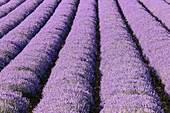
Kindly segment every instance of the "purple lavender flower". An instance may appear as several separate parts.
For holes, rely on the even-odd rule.
[[[9,14],[3,18],[0,19],[0,38],[1,38],[11,30],[14,28],[25,19],[28,15],[32,13],[41,2],[43,2],[43,0],[39,0],[31,1],[33,0],[28,0],[22,4],[17,8],[14,10]]]
[[[156,16],[170,29],[170,18],[169,20],[170,16],[170,8],[169,3],[168,5],[165,1],[161,0],[155,0],[157,1],[153,0],[149,0],[151,1],[145,0],[140,0],[151,12],[152,13]]]
[[[55,66],[52,70],[52,72],[48,81],[43,90],[43,97],[38,105],[33,111],[34,112],[60,112],[64,113],[75,112],[73,113],[81,112],[85,113],[89,112],[90,108],[90,107],[94,105],[93,94],[92,84],[94,84],[94,72],[97,49],[96,33],[97,21],[92,19],[97,17],[96,16],[96,2],[92,0],[88,0],[84,1],[80,1],[79,7],[74,21],[73,24],[71,31],[68,36],[65,44],[61,50],[59,54],[59,58],[56,62]]]
[[[115,1],[99,0],[99,15],[100,25],[101,47],[101,55],[100,70],[102,74],[100,87],[101,86],[100,94],[101,100],[101,106],[104,106],[100,113],[111,112],[115,113],[118,112],[164,112],[161,108],[161,103],[158,96],[154,90],[152,84],[150,75],[149,70],[143,61],[138,50],[138,49],[128,31],[119,13],[118,8]]]
[[[0,50],[4,53],[2,56],[2,57],[4,60],[0,62],[0,65],[2,62],[3,66],[2,65],[0,69],[1,71],[4,67],[6,65],[25,47],[37,32],[39,32],[41,28],[48,20],[53,13],[57,6],[58,6],[59,2],[60,1],[49,0],[51,1],[47,0],[46,2],[46,0],[30,15],[18,26],[13,30],[3,37],[0,41],[0,46],[4,47]]]
[[[10,0],[10,2],[9,2],[4,5],[0,7],[0,18],[4,17],[5,16],[10,13],[10,12],[16,8],[24,2],[27,0]]]
[[[25,98],[28,100],[32,97],[36,95],[40,90],[40,80],[42,80],[52,67],[53,62],[56,58],[64,38],[65,38],[68,33],[71,26],[70,25],[75,13],[75,8],[77,7],[78,1],[76,3],[74,0],[73,4],[67,4],[67,2],[60,4],[53,14],[50,19],[46,24],[40,31],[28,44],[17,57],[9,63],[9,65],[4,68],[0,73],[0,87],[7,90],[5,95],[10,95],[12,91],[21,95],[18,99],[18,101],[15,100],[15,98],[11,98],[9,102],[14,104],[14,107],[3,106],[8,99],[3,99],[2,104],[0,102],[0,106],[4,112],[6,112],[10,110],[16,112],[28,112],[28,105],[30,104],[29,100],[26,105],[25,102]],[[47,4],[43,4],[50,7],[53,6],[53,7],[59,3],[54,0],[50,0]],[[68,7],[67,12],[62,11],[65,9],[63,6]],[[66,15],[65,19],[64,17],[59,19],[59,17],[63,17],[60,15]],[[85,83],[86,79],[82,79],[83,83]],[[64,30],[59,30],[55,28],[59,28]],[[63,13],[57,13],[61,11]],[[88,82],[85,84],[89,85]],[[10,103],[9,106],[11,106]]]
[[[9,2],[11,0],[1,0],[0,2],[0,6],[1,6]]]
[[[149,59],[150,63],[149,65],[155,69],[157,73],[160,77],[162,79],[162,83],[165,84],[165,91],[169,93],[168,88],[166,88],[170,72],[169,68],[170,60],[168,57],[170,54],[169,52],[170,46],[169,47],[170,42],[169,38],[170,36],[168,31],[160,25],[161,24],[147,12],[144,7],[142,7],[137,0],[128,0],[124,1],[122,0],[118,0],[121,8],[129,24],[134,32],[134,33],[138,39],[142,49],[143,49],[143,54]],[[157,2],[155,0],[154,3],[152,4],[156,9],[152,12],[156,14],[158,13],[154,11],[158,10],[159,13],[159,10],[163,9],[162,4],[161,6],[162,8],[161,9],[157,8],[158,6],[153,5],[155,3]],[[166,5],[162,2],[159,2],[164,5]],[[164,17],[162,18],[167,19],[169,18],[164,18]],[[159,1],[161,0],[157,0]]]

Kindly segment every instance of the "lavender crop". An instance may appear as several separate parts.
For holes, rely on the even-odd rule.
[[[0,62],[0,70],[1,70],[21,51],[33,37],[44,25],[52,15],[54,12],[54,11],[60,2],[60,0],[56,1],[57,0],[46,0],[30,15],[18,26],[13,30],[6,35],[1,39],[0,40],[0,46],[4,47],[0,49],[1,54],[0,58],[2,59]]]
[[[0,2],[0,6],[1,6],[9,2],[11,0],[1,0]]]
[[[92,86],[94,83],[95,78],[94,77],[94,72],[97,50],[97,48],[96,43],[97,45],[96,36],[97,24],[96,20],[97,16],[96,11],[96,1],[94,0],[81,0],[79,4],[78,11],[75,18],[71,31],[68,36],[65,44],[59,53],[59,57],[53,69],[49,79],[43,90],[43,97],[38,105],[33,111],[33,112],[38,113],[42,112],[43,113],[49,112],[68,113],[88,113],[90,109],[90,107],[94,105],[93,97],[93,91]],[[93,62],[93,64],[90,63]]]
[[[0,18],[4,17],[5,16],[10,13],[10,12],[16,8],[24,2],[27,0],[10,0],[10,2],[9,2],[4,5],[0,7]]]
[[[163,0],[166,2],[169,4],[170,4],[170,0]]]
[[[27,1],[22,4],[17,8],[10,13],[6,16],[5,17],[0,19],[0,38],[1,38],[11,30],[14,28],[20,23],[30,14],[37,8],[39,4],[43,2],[43,0],[25,0]]]
[[[170,60],[169,58],[170,54],[169,52],[170,48],[170,41],[169,39],[170,35],[168,31],[161,26],[159,22],[158,22],[139,4],[137,0],[129,0],[123,1],[125,0],[119,0],[119,3],[122,10],[128,22],[138,39],[141,46],[143,50],[143,54],[147,56],[149,58],[150,64],[157,72],[161,79],[163,84],[165,84],[165,90],[170,96],[170,88],[167,81],[170,80],[170,72],[169,68]]]
[[[71,26],[69,26],[74,16],[78,2],[78,0],[76,1],[69,1],[63,0],[62,2],[55,11],[53,15],[43,28],[40,31],[29,43],[23,50],[15,59],[11,61],[9,65],[2,70],[0,74],[0,87],[2,88],[6,88],[7,92],[4,94],[9,95],[10,95],[14,92],[18,93],[23,96],[18,95],[14,96],[12,95],[10,100],[9,101],[5,107],[4,105],[6,100],[3,94],[3,100],[1,105],[0,103],[0,108],[6,112],[10,110],[11,111],[20,112],[18,111],[28,112],[27,109],[29,102],[25,102],[25,96],[27,100],[34,96],[40,91],[40,80],[44,79],[44,77],[47,73],[51,67],[60,48],[62,43],[61,43],[68,33]],[[10,103],[13,103],[15,106],[9,109]],[[54,5],[58,4],[56,1]],[[18,99],[18,101],[16,101],[16,96]],[[19,100],[20,104],[17,104]]]
[[[140,0],[152,13],[156,16],[170,29],[170,5],[168,5],[165,1],[161,0],[148,0],[150,1],[146,0]]]
[[[99,0],[99,17],[100,25],[101,47],[101,55],[100,70],[102,74],[100,88],[101,105],[103,106],[103,109],[99,112],[104,113],[124,113],[128,112],[132,113],[137,112],[154,112],[165,113],[161,108],[161,103],[158,96],[154,90],[151,82],[151,78],[149,72],[149,70],[146,65],[143,61],[141,57],[137,47],[132,38],[128,32],[126,27],[119,12],[118,8],[115,1],[105,0]]]

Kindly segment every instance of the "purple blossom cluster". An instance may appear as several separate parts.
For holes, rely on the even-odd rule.
[[[152,13],[156,16],[170,29],[170,5],[165,2],[166,1],[160,0],[148,0],[150,1],[146,0],[140,0]]]
[[[12,112],[13,111],[17,113],[23,111],[24,113],[29,111],[27,111],[27,110],[29,102],[28,100],[40,91],[40,80],[43,80],[45,76],[49,71],[49,70],[52,66],[52,64],[57,56],[57,54],[60,48],[61,48],[62,42],[64,38],[68,33],[71,26],[70,25],[72,20],[73,20],[78,3],[78,0],[77,1],[63,0],[59,5],[50,19],[46,24],[40,31],[28,44],[16,58],[10,62],[8,66],[7,66],[1,71],[0,76],[0,88],[6,90],[1,90],[0,95],[0,110],[3,111],[7,112],[8,111]],[[48,4],[53,3],[51,4],[55,5],[59,3],[55,0],[48,0]],[[11,95],[10,99],[6,99],[7,95]],[[12,103],[12,107],[10,107],[11,105]],[[8,101],[8,103],[5,102]],[[2,92],[5,91],[7,92]]]
[[[40,31],[40,30],[46,23],[52,15],[54,12],[56,8],[60,2],[60,0],[46,0],[30,15],[20,24],[14,29],[6,35],[1,39],[0,40],[0,47],[1,45],[0,52],[0,70],[2,70],[15,56],[20,53],[22,49],[26,46],[36,33]]]
[[[10,2],[9,2],[4,5],[0,7],[0,18],[4,17],[5,16],[10,13],[10,12],[16,8],[24,2],[27,0],[10,0]]]
[[[170,0],[163,0],[167,3],[170,4]]]
[[[3,113],[28,113],[23,111],[27,110],[28,102],[29,101],[25,99],[27,98],[21,98],[22,96],[22,94],[18,92],[15,92],[8,90],[5,88],[0,87],[0,112]],[[16,108],[17,106],[18,108]],[[17,109],[19,108],[19,110]]]
[[[18,7],[10,13],[4,17],[0,19],[0,38],[1,38],[11,30],[17,26],[19,24],[30,14],[38,7],[38,5],[42,3],[44,1],[42,0],[26,0],[26,2],[25,2]]]
[[[92,85],[94,85],[95,78],[94,74],[94,70],[96,66],[97,44],[96,36],[97,34],[96,29],[97,31],[97,22],[96,17],[97,19],[96,8],[96,0],[80,0],[79,6],[76,15],[72,28],[66,40],[65,44],[59,53],[59,57],[51,73],[47,83],[43,90],[43,96],[38,105],[32,112],[39,113],[55,113],[53,112],[62,113],[89,113],[90,107],[94,105],[93,94],[93,90]],[[74,2],[76,0],[69,0]],[[62,0],[67,2],[68,0]]]
[[[0,2],[0,6],[1,6],[9,2],[11,0],[1,0]]]
[[[161,103],[158,96],[154,90],[152,84],[150,75],[149,70],[145,63],[143,61],[141,57],[138,49],[127,29],[123,21],[116,4],[116,1],[112,0],[113,1],[107,0],[99,0],[99,20],[100,22],[101,54],[100,70],[102,74],[100,88],[101,106],[104,106],[100,113],[133,113],[135,112],[140,113],[148,112],[161,113],[165,113],[161,108]]]
[[[170,79],[170,61],[169,56],[170,58],[170,51],[169,53],[170,47],[170,34],[166,29],[161,26],[159,22],[148,13],[143,6],[139,4],[137,0],[118,0],[121,8],[126,18],[134,33],[138,39],[141,46],[143,50],[143,54],[147,56],[150,62],[150,64],[149,65],[153,67],[157,72],[161,79],[163,84],[165,84],[165,90],[170,96],[170,84],[168,84]]]

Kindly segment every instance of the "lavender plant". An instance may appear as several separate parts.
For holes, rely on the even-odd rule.
[[[4,5],[0,7],[0,18],[4,17],[5,16],[10,13],[10,12],[16,8],[24,2],[27,0],[10,0],[10,2],[9,2]]]
[[[143,112],[165,113],[161,108],[161,103],[158,96],[154,90],[152,84],[150,75],[149,70],[145,63],[144,63],[137,47],[127,29],[123,21],[118,9],[116,1],[104,0],[99,0],[99,20],[100,24],[101,48],[101,55],[100,70],[102,74],[100,88],[101,105],[104,108],[99,112],[104,113],[120,113],[118,112],[125,113]]]
[[[161,0],[148,0],[150,1],[146,0],[140,0],[140,2],[142,2],[152,13],[156,16],[170,29],[170,18],[169,20],[170,16],[170,5],[168,5],[165,1]]]
[[[33,111],[33,112],[37,113],[41,112],[43,113],[47,112],[70,113],[79,113],[79,112],[83,113],[87,113],[90,111],[90,107],[94,105],[92,84],[93,85],[95,80],[94,73],[95,64],[96,58],[97,46],[96,36],[97,24],[96,20],[95,20],[97,16],[96,11],[96,1],[94,0],[87,0],[85,1],[81,0],[79,4],[78,11],[75,18],[71,31],[68,36],[66,40],[65,44],[59,53],[59,57],[52,71],[49,79],[43,90],[43,96],[38,105]],[[93,62],[92,64],[90,63]]]
[[[9,2],[11,0],[1,0],[0,2],[0,6],[1,6]]]
[[[170,41],[169,39],[170,35],[168,31],[161,26],[159,22],[154,19],[138,2],[137,0],[130,0],[122,1],[124,0],[119,0],[119,3],[122,10],[129,24],[134,32],[134,33],[138,39],[142,49],[143,49],[143,53],[149,59],[150,63],[149,65],[154,68],[157,72],[157,75],[159,75],[162,81],[162,82],[165,86],[165,90],[170,96],[170,88],[168,84],[167,84],[170,77],[170,72],[169,68],[170,60],[169,58],[170,54],[168,51],[170,48]]]
[[[9,65],[4,68],[0,73],[0,88],[2,88],[6,90],[5,95],[3,92],[2,98],[0,102],[0,107],[2,110],[0,111],[9,112],[7,111],[14,112],[28,112],[28,105],[30,104],[29,99],[37,94],[40,90],[40,81],[44,79],[46,74],[47,74],[57,56],[57,54],[61,47],[61,45],[64,39],[69,31],[71,22],[73,20],[78,2],[78,0],[77,1],[73,1],[63,0],[59,5],[50,19],[46,24],[40,31],[29,43],[15,59],[11,61]],[[6,99],[6,95],[11,95],[10,99]],[[56,5],[59,3],[55,2],[56,3],[52,5]],[[51,3],[55,1],[56,0],[52,0]],[[16,95],[12,95],[13,93]],[[11,106],[12,103],[12,108]]]
[[[3,18],[0,19],[0,38],[1,38],[11,30],[15,28],[18,25],[30,14],[44,1],[42,0],[28,0],[22,4],[17,8],[14,10],[9,14]]]
[[[1,70],[21,51],[29,42],[34,36],[35,34],[39,32],[41,28],[42,28],[52,15],[54,12],[56,8],[60,2],[60,0],[56,1],[57,0],[46,0],[30,15],[18,26],[13,30],[6,35],[1,39],[0,40],[0,46],[4,47],[0,49],[1,54],[0,58],[4,60],[1,60],[0,62],[0,70]]]

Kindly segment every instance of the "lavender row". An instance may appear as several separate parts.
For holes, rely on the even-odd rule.
[[[40,30],[45,24],[47,22],[54,12],[56,8],[60,2],[60,0],[46,0],[34,11],[35,12],[30,15],[18,26],[13,30],[6,35],[1,39],[0,40],[0,54],[1,52],[0,59],[0,70],[2,70],[18,53],[26,46],[36,33],[38,33]]]
[[[124,113],[128,112],[132,113],[137,112],[158,112],[160,113],[164,111],[161,108],[161,103],[158,96],[154,90],[151,82],[151,78],[149,72],[149,70],[142,60],[142,59],[136,45],[133,41],[132,37],[128,32],[126,26],[123,21],[120,14],[115,0],[109,1],[111,0],[99,0],[99,13],[101,44],[101,55],[100,70],[102,75],[101,80],[100,88],[101,106],[104,106],[100,113]]]
[[[168,5],[165,1],[161,0],[148,0],[150,1],[146,0],[140,0],[140,2],[142,2],[152,13],[156,16],[170,29],[170,5]]]
[[[94,0],[80,0],[78,11],[75,18],[71,31],[68,36],[65,44],[59,53],[59,57],[53,69],[49,79],[43,90],[43,96],[38,105],[33,111],[33,112],[38,113],[42,112],[43,113],[49,112],[54,113],[52,112],[65,113],[89,113],[90,107],[94,105],[92,84],[93,86],[95,79],[94,74],[94,70],[96,63],[96,59],[97,45],[96,36],[97,24],[96,20],[97,16],[96,11],[96,1]]]
[[[1,6],[9,2],[11,0],[1,0],[0,2],[0,6]]]
[[[5,16],[10,13],[10,12],[16,8],[24,2],[27,0],[10,0],[10,2],[9,2],[4,5],[0,7],[0,18],[4,17]]]
[[[9,102],[4,106],[0,103],[1,111],[5,111],[9,110],[18,112],[21,111],[27,112],[27,109],[29,102],[28,100],[40,91],[40,80],[43,80],[45,76],[49,70],[52,66],[52,64],[57,56],[57,54],[60,48],[61,48],[61,44],[64,38],[67,34],[71,26],[70,25],[75,13],[77,4],[78,4],[78,0],[77,1],[63,0],[59,5],[55,12],[51,18],[47,23],[41,30],[29,43],[19,55],[6,67],[1,71],[0,76],[0,87],[6,90],[6,92],[0,92],[0,94],[3,93],[1,97],[2,97],[3,102],[1,103],[5,104],[5,100]],[[11,94],[11,98],[7,98],[5,97]],[[13,94],[14,92],[19,94]],[[17,104],[19,100],[20,104]],[[17,97],[18,101],[16,99]],[[18,95],[20,94],[21,96]]]
[[[0,38],[1,38],[11,30],[15,28],[18,25],[30,14],[38,7],[38,5],[42,3],[44,1],[42,0],[26,0],[26,2],[25,2],[18,7],[6,16],[0,19]]]
[[[170,0],[163,0],[166,2],[169,4],[170,4]]]
[[[169,57],[170,55],[169,51],[170,49],[170,33],[160,25],[161,24],[154,19],[138,2],[137,0],[129,0],[123,1],[125,0],[119,0],[120,6],[126,18],[134,33],[138,39],[141,46],[143,50],[143,54],[147,56],[150,62],[150,66],[152,66],[157,72],[161,79],[163,84],[165,84],[165,88],[166,92],[170,94],[170,86],[167,81],[170,81],[170,69],[169,71],[170,65],[169,67],[170,61]]]

